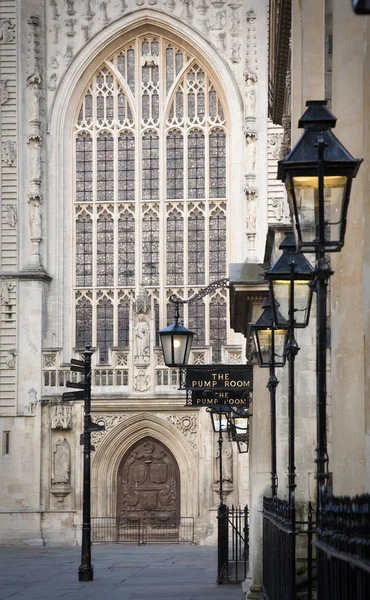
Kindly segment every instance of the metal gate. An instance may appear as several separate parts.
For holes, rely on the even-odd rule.
[[[224,504],[220,504],[218,511],[218,574],[217,581],[219,584],[228,583],[241,583],[246,579],[249,554],[249,536],[248,513],[248,506],[242,507],[228,507]]]
[[[139,519],[134,519],[123,517],[92,517],[91,522],[93,543],[126,543],[131,542],[140,545],[151,543],[195,543],[194,536],[194,517],[173,517],[170,524],[156,525],[155,528],[152,524]]]

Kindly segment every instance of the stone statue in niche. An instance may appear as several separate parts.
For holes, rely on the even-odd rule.
[[[134,390],[140,392],[144,392],[148,390],[150,386],[150,380],[149,375],[146,375],[144,369],[140,369],[135,377]]]
[[[247,212],[246,223],[247,231],[256,232],[256,196],[255,192],[247,191]]]
[[[149,354],[150,332],[148,323],[147,323],[143,314],[139,314],[138,318],[138,322],[134,328],[134,362],[149,362]]]
[[[31,239],[37,240],[41,240],[41,219],[40,202],[37,198],[30,201],[29,206],[29,211],[30,233]]]
[[[67,440],[63,437],[59,437],[59,438],[53,448],[52,471],[52,484],[70,484],[71,462],[71,453],[69,444]]]
[[[39,89],[37,84],[32,84],[29,89],[29,121],[39,121]]]
[[[245,96],[245,120],[248,120],[250,118],[254,118],[256,113],[256,93],[255,86],[250,78],[247,81],[247,86]]]
[[[256,134],[248,132],[246,134],[246,141],[247,145],[246,154],[246,171],[248,175],[255,175],[256,147]]]
[[[0,22],[0,43],[11,43],[14,41],[15,35],[14,31],[15,25],[16,24],[12,23],[11,19],[1,19]]]
[[[222,448],[222,482],[233,482],[233,452],[231,443],[227,441],[223,441]],[[214,483],[219,483],[220,479],[220,452],[219,446],[216,451],[215,458]]]
[[[224,30],[226,26],[226,12],[224,11],[218,11],[211,21],[210,25],[210,29],[216,31],[220,30]]]
[[[15,164],[17,155],[16,150],[16,144],[14,141],[8,140],[3,142],[2,143],[1,150],[1,154],[2,160],[6,165],[10,166],[14,166]]]
[[[35,143],[30,145],[30,178],[32,181],[39,182],[41,179],[41,164],[40,147],[40,143]]]
[[[9,80],[0,80],[0,105],[2,105],[6,103],[8,101],[9,97],[9,93],[7,89],[7,81]]]

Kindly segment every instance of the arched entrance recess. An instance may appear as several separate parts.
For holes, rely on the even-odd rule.
[[[177,526],[178,518],[181,514],[180,505],[180,476],[177,462],[170,450],[161,442],[151,437],[147,436],[134,444],[124,456],[118,470],[117,493],[117,517],[129,523],[140,523],[140,527],[158,528],[172,526]]]
[[[141,413],[125,419],[105,435],[97,447],[93,457],[92,470],[92,515],[97,516],[113,516],[118,514],[119,509],[117,505],[119,472],[127,457],[147,439],[153,440],[162,447],[167,454],[173,458],[173,462],[181,475],[181,485],[177,487],[180,516],[197,517],[199,513],[199,498],[198,463],[197,454],[179,429],[163,418],[151,414]]]

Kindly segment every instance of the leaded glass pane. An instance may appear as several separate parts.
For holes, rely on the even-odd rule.
[[[157,133],[153,131],[148,131],[144,133],[142,141],[142,153],[143,157],[142,164],[142,195],[144,200],[151,200],[159,198],[159,138]]]
[[[118,107],[118,119],[120,123],[124,123],[126,116],[126,99],[124,95],[121,91],[119,91],[118,96],[118,103],[117,101]]]
[[[177,51],[179,52],[176,52],[175,61],[176,71],[176,75],[180,72],[183,67],[184,59],[183,54],[181,51]]]
[[[120,215],[118,222],[118,286],[134,286],[135,282],[135,221],[134,216],[127,212]]]
[[[126,348],[129,346],[130,320],[130,304],[129,299],[125,298],[120,301],[118,308],[118,346],[121,348]]]
[[[113,121],[114,115],[114,101],[113,96],[112,94],[108,94],[106,98],[106,117],[107,121],[111,123]]]
[[[172,285],[182,285],[184,276],[184,227],[183,216],[179,211],[175,210],[167,216],[167,284]]]
[[[183,199],[184,174],[184,151],[183,136],[180,131],[170,131],[167,136],[167,199]]]
[[[86,345],[92,345],[92,306],[90,301],[86,298],[82,297],[77,303],[75,311],[76,317],[76,348],[84,349]]]
[[[127,52],[127,81],[130,88],[133,93],[135,93],[135,57],[134,50],[130,48]]]
[[[158,284],[159,280],[159,221],[158,216],[153,212],[151,211],[143,217],[142,224],[142,280],[144,284],[151,285]]]
[[[193,302],[189,304],[188,328],[196,334],[193,340],[193,347],[205,346],[205,333],[206,329],[205,316],[205,306],[203,300],[199,300]]]
[[[159,97],[158,93],[154,92],[152,95],[152,116],[154,121],[157,122],[159,118]]]
[[[211,119],[215,119],[217,115],[217,98],[216,91],[212,87],[209,92],[209,112]]]
[[[180,122],[183,118],[184,114],[184,98],[183,91],[179,89],[176,93],[176,117]]]
[[[167,47],[166,52],[166,92],[168,92],[173,82],[174,78],[174,52],[173,47]]]
[[[84,214],[77,216],[76,227],[76,287],[92,287],[93,240],[93,235],[92,220],[90,216],[91,215]]]
[[[157,300],[158,299],[154,299],[154,304],[153,306],[154,310],[155,330],[155,346],[160,346],[159,334],[160,326],[160,317],[159,304]]]
[[[79,134],[76,139],[76,200],[79,202],[91,202],[93,198],[93,170],[92,155],[93,143],[91,137],[85,134]]]
[[[113,201],[114,187],[114,147],[113,136],[109,133],[103,133],[98,136],[97,141],[97,198],[98,202],[109,201]]]
[[[227,324],[226,303],[224,299],[218,296],[217,296],[211,300],[210,305],[210,342],[212,349],[212,358],[214,363],[220,363],[222,359],[222,346],[226,344],[227,334]]]
[[[211,281],[220,279],[225,277],[226,271],[226,215],[221,210],[217,209],[211,214],[209,222],[209,261],[210,279]]]
[[[171,325],[175,320],[175,303],[169,301],[167,305],[167,325]],[[182,304],[180,304],[179,307],[179,317],[181,323],[184,319],[184,308]]]
[[[188,222],[188,280],[190,285],[204,285],[205,281],[205,220],[203,214],[199,211],[194,211],[189,215]]]
[[[101,93],[97,96],[96,101],[96,105],[97,119],[99,124],[102,125],[102,124],[104,120],[104,97],[102,93]]]
[[[113,286],[114,264],[114,225],[112,215],[104,213],[99,216],[97,223],[97,259],[96,263],[97,277],[97,285],[100,287],[108,287]]]
[[[205,141],[204,134],[198,130],[192,130],[188,137],[188,194],[189,198],[204,198],[205,192]]]
[[[224,131],[220,129],[215,129],[210,133],[209,142],[209,162],[210,198],[226,198],[226,136]]]
[[[87,125],[91,124],[92,120],[92,97],[91,93],[87,93],[85,97],[85,121]]]
[[[125,55],[122,53],[121,55],[120,53],[117,59],[117,65],[118,71],[124,76],[122,77],[126,77],[125,60]]]
[[[108,354],[113,345],[113,304],[107,297],[98,301],[97,312],[97,344],[99,351],[99,359],[102,364],[108,361]]]
[[[135,198],[135,142],[134,135],[130,132],[124,132],[118,136],[118,201],[133,201]]]

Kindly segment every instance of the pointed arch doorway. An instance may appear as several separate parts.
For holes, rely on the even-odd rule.
[[[134,444],[125,454],[118,469],[117,493],[117,506],[118,540],[122,541],[134,531],[139,532],[143,542],[148,541],[175,541],[179,536],[180,510],[180,474],[177,462],[170,450],[161,442],[151,437],[147,436]]]

